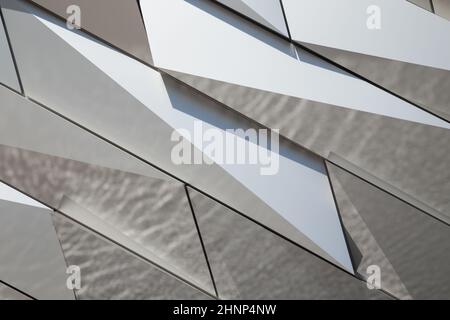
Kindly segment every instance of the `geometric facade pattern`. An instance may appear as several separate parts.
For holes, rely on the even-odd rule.
[[[264,0],[0,0],[0,299],[253,299],[450,299],[450,98],[450,2],[446,0]]]

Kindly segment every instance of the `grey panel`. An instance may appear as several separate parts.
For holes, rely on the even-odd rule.
[[[18,63],[24,75],[24,86],[27,94],[67,117],[134,153],[215,197],[302,245],[321,254],[326,258],[348,270],[352,269],[341,226],[321,159],[300,148],[294,148],[285,141],[280,150],[280,171],[277,175],[261,176],[257,166],[247,165],[244,171],[242,165],[175,165],[171,158],[172,149],[175,144],[167,143],[175,129],[182,128],[190,130],[199,122],[222,132],[230,128],[262,128],[224,109],[218,104],[205,97],[193,94],[192,90],[169,77],[162,77],[158,72],[123,55],[79,32],[70,32],[59,22],[38,10],[19,2],[2,1],[9,6],[3,11],[11,27],[13,41],[18,53]],[[32,33],[20,32],[26,25]],[[272,185],[277,192],[270,191],[265,185]],[[28,48],[31,43],[35,49],[32,55]],[[68,74],[72,75],[65,81],[59,81]],[[39,54],[39,68],[34,64]],[[307,192],[300,192],[306,185]],[[285,188],[287,182],[292,186]],[[328,231],[320,233],[319,229]]]
[[[0,86],[0,96],[1,100],[0,111],[3,116],[0,119],[0,144],[12,146],[47,154],[75,160],[89,163],[123,171],[160,179],[170,179],[168,176],[138,160],[123,151],[75,125],[33,103],[12,91]]]
[[[294,40],[381,86],[436,114],[448,113],[450,109],[450,94],[447,89],[450,84],[450,66],[449,62],[450,48],[447,42],[441,39],[450,37],[450,25],[441,19],[404,1],[380,0],[375,4],[367,0],[344,0],[340,3],[328,0],[308,1],[300,1],[285,0],[286,13]],[[381,18],[381,28],[373,30],[367,27],[365,22],[371,15],[363,16],[372,5],[379,7]],[[345,14],[346,10],[352,10],[361,14]],[[329,24],[336,27],[328,28]],[[324,6],[330,9],[323,10]]]
[[[447,19],[450,19],[450,1],[446,0],[433,0],[434,10],[435,8],[435,13]]]
[[[280,33],[288,38],[288,32],[286,26],[280,0],[268,0],[264,1],[256,0],[217,0],[221,3],[252,19],[273,30]]]
[[[66,287],[66,263],[52,222],[50,210],[32,207],[7,201],[0,201],[0,279],[38,299],[74,299],[74,292]]]
[[[381,274],[381,281],[385,280],[387,286],[399,286],[393,282],[393,269],[413,299],[450,299],[450,281],[448,274],[450,259],[448,253],[450,249],[450,236],[449,227],[424,213],[337,167],[330,164],[329,168],[333,182],[338,181],[342,190],[337,195],[345,193],[359,217],[345,221],[345,217],[350,217],[350,213],[343,213],[344,222],[350,233],[360,234],[360,239],[352,237],[360,248],[372,246],[372,250],[362,250],[364,255],[371,255],[366,258],[377,264],[380,260]],[[391,266],[387,266],[376,254],[383,253]],[[346,199],[342,199],[337,201],[340,205]],[[356,223],[359,218],[363,224]],[[373,243],[380,248],[373,248]],[[340,210],[346,210],[345,206]]]
[[[30,300],[31,298],[8,286],[0,282],[0,300]]]
[[[17,75],[9,46],[5,31],[3,24],[3,20],[0,14],[0,70],[2,70],[0,74],[0,83],[1,83],[17,91],[21,91],[17,76]]]
[[[122,249],[86,231],[63,217],[55,214],[54,219],[55,226],[66,258],[69,265],[75,265],[80,267],[81,281],[81,289],[76,291],[77,299],[98,299],[208,299],[208,296],[163,272],[151,265],[129,254]]]
[[[66,159],[0,145],[0,155],[1,179],[52,207],[60,210],[67,215],[144,256],[148,259],[177,273],[206,290],[213,292],[213,288],[199,239],[183,185],[176,181],[159,180]],[[81,207],[82,211],[67,204],[68,199]]]
[[[331,179],[334,191],[344,226],[347,232],[348,237],[353,245],[352,251],[354,258],[359,260],[355,263],[358,276],[362,279],[367,279],[371,274],[366,271],[373,265],[379,266],[382,273],[381,284],[381,288],[399,299],[405,300],[413,299],[399,276],[381,248],[378,244],[377,241],[351,201],[339,181],[333,174],[334,166],[331,170]]]
[[[224,14],[223,9],[213,5],[209,1],[193,0],[189,1],[168,0],[166,1],[141,2],[145,25],[150,34],[149,39],[155,65],[159,68],[189,74],[293,97],[306,99],[340,107],[352,109],[450,129],[450,124],[364,81],[345,72],[338,72],[321,59],[304,59],[304,53],[296,53],[294,45],[289,46],[294,56],[273,45],[273,35],[262,34],[260,28],[245,25],[242,21]],[[330,10],[323,10],[323,6],[314,6],[317,15],[326,14],[334,18],[331,8],[340,7],[335,0],[328,3]],[[306,1],[308,7],[295,9],[306,15],[307,9],[318,1]],[[314,38],[320,39],[329,33],[322,25],[325,30]],[[217,62],[218,55],[226,57],[219,65]],[[301,31],[315,29],[306,24]],[[444,57],[435,58],[443,63],[448,63]],[[356,19],[356,14],[349,17],[358,22],[364,19]],[[164,19],[166,15],[174,16],[173,20]],[[387,1],[386,5],[399,2],[404,1]],[[439,20],[434,15],[428,14],[431,18]],[[177,41],[167,41],[168,36]],[[427,58],[433,55],[427,50]],[[422,13],[427,13],[420,9],[414,8]],[[355,0],[342,0],[348,3]],[[378,41],[371,41],[371,46]],[[291,44],[284,40],[285,45]],[[244,50],[234,50],[241,47]],[[408,7],[415,7],[409,3]],[[342,13],[339,17],[346,15]]]
[[[308,48],[377,84],[433,113],[442,117],[448,121],[450,121],[450,93],[448,89],[450,85],[450,71],[397,61],[341,50],[309,44],[303,44]]]
[[[2,100],[0,111],[4,115],[0,119],[0,154],[2,171],[0,178],[54,208],[59,208],[63,197],[67,196],[76,201],[102,219],[106,220],[122,233],[139,243],[159,257],[167,264],[175,266],[189,274],[202,286],[212,291],[212,284],[186,197],[183,185],[172,178],[86,131],[5,88],[0,87],[0,96]]]
[[[69,6],[76,5],[80,7],[81,13],[81,28],[108,42],[130,54],[148,63],[152,63],[151,56],[145,31],[137,1],[133,0],[33,0],[31,1],[43,7],[59,16],[65,20],[70,16],[66,11]]]
[[[330,153],[329,158],[330,162],[343,168],[351,172],[359,177],[364,180],[391,194],[405,202],[424,212],[446,224],[450,226],[450,218],[448,215],[438,211],[423,202],[403,191],[390,184],[385,181],[380,179],[361,168],[339,156],[333,153]]]
[[[386,295],[378,291],[368,290],[365,283],[340,270],[289,242],[279,237],[194,190],[189,188],[189,192],[217,287],[220,298],[227,299],[373,299],[388,299]]]
[[[18,191],[12,187],[0,181],[0,200],[2,200],[16,203],[33,207],[44,209],[49,209],[49,208],[35,200],[24,194]]]
[[[426,66],[450,71],[450,62],[448,58],[450,51],[450,43],[442,40],[450,37],[450,26],[448,22],[406,1],[377,0],[375,4],[372,0],[342,0],[338,2],[331,0],[283,0],[290,31],[293,40],[301,42],[330,47],[388,59]],[[379,22],[379,26],[370,24],[373,20]],[[329,10],[322,10],[325,6]]]
[[[330,107],[321,103],[274,94],[259,90],[179,73],[171,72],[176,77],[246,116],[272,128],[280,128],[280,134],[326,158],[333,152],[350,161],[359,167],[441,213],[438,218],[445,214],[450,219],[450,203],[448,197],[450,190],[450,134],[447,130],[397,120],[356,111]]]
[[[429,11],[432,11],[431,2],[431,0],[408,0],[408,1],[417,5]]]

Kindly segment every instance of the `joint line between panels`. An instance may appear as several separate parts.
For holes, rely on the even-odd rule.
[[[34,297],[18,288],[2,280],[0,280],[0,283],[11,289],[16,291],[25,296],[33,300],[39,300]]]
[[[71,221],[77,225],[109,242],[113,244],[118,247],[118,248],[150,265],[171,277],[176,279],[186,285],[212,298],[217,299],[217,298],[207,291],[188,280],[182,277],[162,266],[134,251],[116,241],[100,232],[89,226],[75,219],[63,212],[57,209],[54,209],[54,212],[58,214]]]
[[[241,212],[204,191],[194,186],[183,180],[171,173],[163,169],[144,159],[130,151],[93,131],[74,121],[55,111],[41,103],[31,98],[27,98],[31,101],[40,107],[56,115],[69,122],[86,131],[109,144],[113,145],[113,146],[152,167],[166,174],[172,178],[188,186],[206,196],[219,203],[227,208],[253,222],[267,230],[272,233],[278,236],[304,250],[315,256],[320,259],[328,263],[352,276],[352,274],[343,268],[339,266],[334,264],[312,251],[296,243],[283,235],[253,219]]]
[[[450,227],[450,223],[444,219],[445,215],[420,201],[396,188],[396,187],[389,184],[389,183],[374,176],[372,177],[380,181],[388,187],[395,189],[393,190],[388,190],[379,185],[377,182],[372,181],[367,177],[367,173],[363,171],[358,167],[352,164],[354,166],[358,169],[357,170],[350,168],[347,164],[343,164],[342,162],[331,159],[326,159],[326,163],[327,162],[332,164],[351,175],[359,179],[377,189],[387,194],[401,202],[405,204],[410,206],[426,216],[438,222]],[[419,205],[424,205],[430,210],[436,210],[436,215],[429,212],[424,208],[422,208],[412,202],[415,201],[419,202]],[[405,197],[409,197],[413,200],[406,200]],[[362,176],[361,173],[366,174],[366,177]],[[442,217],[435,216],[438,214],[442,216]],[[361,172],[357,173],[358,170]]]
[[[63,246],[62,242],[58,234],[58,232],[57,228],[55,224],[54,216],[53,216],[55,211],[53,210],[51,217],[52,225],[55,232],[56,237],[58,240],[59,245],[67,268],[69,265]],[[73,289],[72,289],[75,299],[75,300],[79,300],[78,297],[77,293],[75,288]]]
[[[357,272],[357,268],[354,264],[355,260],[353,254],[351,249],[350,251],[349,239],[347,239],[347,234],[343,221],[340,208],[339,208],[334,188],[331,179],[329,171],[326,162],[326,160],[323,160],[323,164],[325,168],[327,178],[330,189],[332,194],[333,200],[336,210],[340,224],[341,229],[345,242],[348,255],[349,254],[352,266],[353,271],[356,277]]]
[[[189,204],[189,205],[192,215],[196,228],[202,248],[206,261],[209,272],[214,289],[217,298],[219,298],[219,296],[215,280],[210,263],[207,252],[200,229],[197,218],[196,217],[194,208],[191,199],[191,198],[187,187],[185,183],[184,187]]]
[[[74,223],[84,228],[106,240],[114,244],[126,252],[135,256],[147,263],[148,263],[169,275],[173,277],[195,289],[215,299],[218,299],[205,290],[165,268],[145,257],[133,251],[121,244],[106,236],[87,225],[84,224],[61,211],[55,208],[49,206],[43,202],[36,198],[23,191],[12,185],[3,181],[0,176],[0,182],[8,186],[32,199],[40,203],[46,207],[52,213],[56,213],[68,219]]]
[[[283,16],[283,17],[288,34],[290,41],[292,41],[292,38],[288,22],[285,9],[284,10],[284,5],[282,0],[279,0],[279,1],[281,8]]]
[[[20,94],[23,95],[25,94],[23,85],[19,71],[17,60],[16,60],[13,48],[11,39],[9,35],[8,29],[6,24],[6,20],[3,14],[3,9],[0,5],[0,20],[2,20],[3,27],[5,32],[5,34],[7,41],[7,45],[8,45],[11,56],[14,66],[20,90],[21,90]]]

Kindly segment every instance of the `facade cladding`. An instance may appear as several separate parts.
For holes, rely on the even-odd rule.
[[[0,299],[450,299],[450,0],[218,0],[1,0],[0,45]]]

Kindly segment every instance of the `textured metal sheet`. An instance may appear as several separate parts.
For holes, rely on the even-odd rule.
[[[450,281],[448,277],[448,267],[450,260],[448,253],[450,249],[450,235],[448,226],[394,197],[335,166],[329,165],[333,183],[336,179],[340,186],[364,223],[358,225],[356,218],[345,221],[348,214],[343,214],[344,222],[350,232],[362,234],[360,240],[353,238],[359,247],[370,246],[369,238],[373,237],[375,244],[389,262],[391,270],[387,268],[386,264],[376,256],[377,248],[362,253],[371,263],[379,265],[381,269],[382,282],[385,281],[387,286],[394,285],[389,274],[395,271],[397,275],[397,280],[401,282],[411,297],[415,299],[450,299]],[[337,203],[342,203],[339,199]]]
[[[149,50],[147,38],[140,13],[140,10],[137,1],[133,0],[31,0],[35,3],[52,12],[65,20],[71,15],[71,11],[67,12],[69,7],[75,5],[80,8],[80,24],[81,28],[145,62],[151,63],[151,55]]]
[[[364,282],[334,267],[328,263],[250,221],[194,190],[189,189],[194,209],[218,290],[220,298],[229,299],[389,299],[389,297],[381,292],[368,290]]]
[[[103,300],[134,299],[142,300],[149,299],[210,299],[210,297],[147,263],[131,255],[122,249],[94,235],[61,216],[55,215],[54,222],[65,256],[69,264],[79,266],[81,278],[81,288],[75,291],[78,299],[83,300],[99,299]]]
[[[6,10],[6,16],[11,18],[13,36],[18,46],[18,62],[23,71],[25,92],[51,108],[138,155],[232,206],[272,229],[313,250],[347,270],[352,271],[351,265],[344,237],[323,164],[320,159],[302,149],[289,147],[287,142],[279,148],[279,173],[265,176],[260,174],[261,165],[222,163],[213,158],[214,165],[175,165],[171,158],[173,144],[167,143],[174,130],[184,128],[194,135],[196,124],[200,122],[206,127],[228,134],[226,128],[262,128],[254,123],[237,117],[209,99],[197,95],[171,78],[163,78],[160,73],[90,39],[79,33],[69,31],[46,15],[29,7],[22,7],[24,14]],[[66,81],[36,81],[48,73],[50,68],[55,80],[67,73],[75,75]],[[24,34],[14,27],[29,25],[35,34]],[[24,45],[31,42],[39,49],[31,56]],[[204,151],[206,147],[194,139],[186,138],[198,150]],[[36,59],[36,52],[40,55],[41,63],[38,69],[31,61]],[[49,47],[59,47],[57,56]],[[80,90],[91,93],[81,96],[76,93]],[[275,192],[266,189],[267,184],[274,187]],[[89,91],[88,86],[95,86],[96,92]],[[233,133],[232,138],[244,139]],[[258,149],[268,150],[257,144]]]

